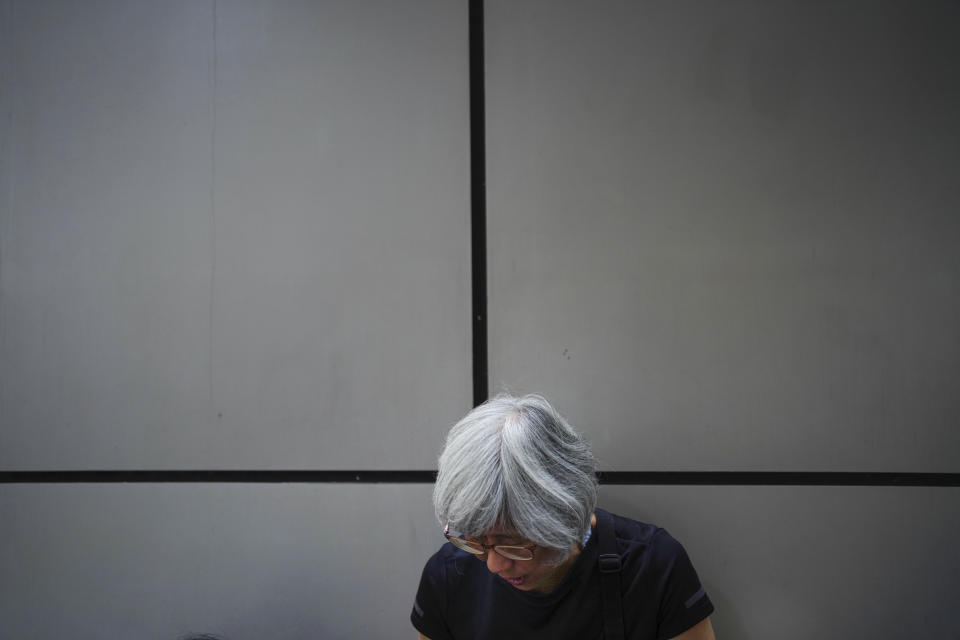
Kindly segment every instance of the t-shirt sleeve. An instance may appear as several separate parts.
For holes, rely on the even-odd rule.
[[[657,555],[663,569],[660,609],[659,607],[657,640],[665,640],[679,635],[692,627],[712,613],[714,609],[685,550],[680,543],[661,529],[656,537]]]
[[[446,607],[446,581],[444,560],[439,552],[431,557],[426,564],[423,571],[411,614],[411,621],[414,627],[422,634],[432,640],[454,640],[444,619]]]

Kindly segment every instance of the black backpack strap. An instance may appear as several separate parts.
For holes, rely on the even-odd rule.
[[[624,640],[624,630],[620,589],[620,579],[621,561],[617,548],[613,519],[609,513],[596,511],[598,525],[599,567],[604,633],[604,640]]]

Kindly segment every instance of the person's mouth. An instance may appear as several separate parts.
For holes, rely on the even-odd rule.
[[[518,587],[523,585],[525,581],[525,576],[522,576],[514,578],[507,577],[501,576],[502,578],[514,587]]]

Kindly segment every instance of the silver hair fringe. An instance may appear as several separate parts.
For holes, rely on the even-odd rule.
[[[435,512],[441,524],[448,523],[463,535],[479,537],[498,525],[514,529],[524,538],[540,546],[556,550],[555,561],[561,563],[584,538],[597,502],[596,461],[588,444],[543,397],[536,395],[518,397],[500,395],[475,408],[450,430],[438,466],[439,471],[433,495]]]

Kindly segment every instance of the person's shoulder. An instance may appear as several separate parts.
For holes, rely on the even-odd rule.
[[[669,562],[672,558],[685,553],[681,544],[665,529],[656,525],[611,513],[614,523],[614,529],[617,540],[622,553],[639,552],[646,556],[652,556],[660,560],[665,560]]]
[[[650,543],[655,537],[660,529],[655,525],[626,517],[599,509],[596,509],[598,517],[606,514],[612,517],[615,535],[621,545],[627,544],[627,546],[644,546]]]
[[[457,579],[457,577],[463,575],[465,567],[471,567],[472,563],[466,562],[473,559],[470,554],[458,549],[448,542],[442,545],[427,561],[423,572],[446,582]]]
[[[427,560],[427,568],[438,568],[449,564],[454,561],[459,550],[450,543],[445,543]]]

